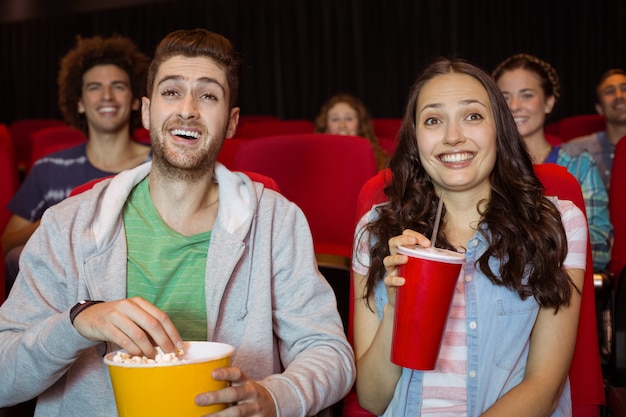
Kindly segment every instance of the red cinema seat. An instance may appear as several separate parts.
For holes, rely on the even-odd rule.
[[[49,127],[56,126],[63,126],[64,122],[60,119],[48,118],[35,118],[31,119],[18,119],[9,124],[9,129],[13,138],[15,146],[15,155],[18,167],[20,170],[25,171],[31,160],[31,152],[32,148],[31,143],[31,134],[36,131]]]
[[[87,138],[83,132],[73,127],[64,125],[45,128],[32,133],[31,136],[31,153],[29,163],[25,169],[28,173],[36,161],[52,153],[86,142]]]
[[[583,136],[600,131],[606,130],[605,116],[598,114],[585,114],[581,115],[577,115],[564,118],[560,120],[558,127],[559,132],[558,136],[565,142],[575,138]]]

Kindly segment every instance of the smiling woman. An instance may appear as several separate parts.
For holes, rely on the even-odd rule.
[[[488,199],[490,192],[489,176],[494,166],[496,158],[495,135],[495,123],[488,93],[475,78],[469,75],[453,73],[435,78],[425,85],[416,106],[416,130],[418,150],[422,165],[429,173],[433,181],[445,188],[449,187],[459,191],[471,189],[473,194]],[[461,243],[465,243],[469,237]]]
[[[608,204],[608,193],[603,184],[600,172],[594,163],[591,155],[586,152],[574,153],[559,145],[552,145],[544,129],[546,118],[551,114],[561,95],[559,78],[555,69],[548,63],[532,55],[521,53],[507,58],[496,67],[492,74],[504,96],[516,123],[517,129],[528,149],[534,164],[553,163],[563,166],[578,180],[584,197],[592,248],[594,271],[604,271],[610,259],[613,230],[609,215]]]
[[[439,415],[443,412],[461,415],[508,415],[514,410],[527,414],[566,416],[572,409],[567,377],[574,349],[586,252],[586,229],[584,213],[570,203],[547,199],[504,99],[490,76],[469,61],[441,59],[426,67],[410,91],[396,152],[390,161],[391,179],[384,191],[390,202],[375,206],[358,221],[353,265],[355,296],[354,316],[354,340],[357,363],[357,392],[361,405],[375,414],[393,415],[397,409],[408,415]],[[386,358],[390,358],[397,290],[410,278],[397,276],[400,267],[407,263],[407,257],[398,252],[399,246],[419,245],[426,248],[431,245],[465,253],[466,261],[458,279],[435,370],[427,372],[400,367]],[[444,206],[437,234],[432,235],[440,201]],[[477,375],[491,383],[484,385],[471,382]],[[535,401],[525,401],[529,392]]]

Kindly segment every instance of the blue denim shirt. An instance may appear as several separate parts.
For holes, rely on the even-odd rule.
[[[530,335],[539,311],[539,305],[532,296],[522,301],[517,293],[502,286],[493,285],[486,276],[475,267],[476,261],[487,248],[487,243],[483,235],[477,232],[468,243],[465,266],[460,276],[464,281],[465,291],[468,356],[467,393],[467,417],[479,416],[501,397],[523,380],[530,344]],[[383,416],[420,416],[423,372],[404,368],[390,404]],[[572,411],[569,379],[565,386],[556,410],[551,416],[571,416]],[[382,279],[375,289],[375,298],[377,310],[381,319],[384,306],[387,302],[387,293]],[[500,265],[499,261],[493,259],[490,263],[493,270],[497,271]]]

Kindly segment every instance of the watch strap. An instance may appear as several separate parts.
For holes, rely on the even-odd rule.
[[[78,315],[79,314],[86,309],[94,305],[99,303],[103,303],[105,301],[97,300],[83,300],[78,303],[72,307],[69,314],[71,323],[73,324],[75,319]]]

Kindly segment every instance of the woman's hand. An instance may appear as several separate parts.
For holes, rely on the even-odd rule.
[[[408,261],[408,256],[404,255],[398,254],[397,250],[398,246],[407,246],[418,245],[427,248],[430,244],[430,240],[423,235],[410,229],[405,229],[401,235],[393,237],[389,240],[389,245],[390,255],[384,258],[383,262],[386,272],[384,282],[387,289],[388,297],[388,307],[395,307],[395,299],[397,287],[404,285],[406,279],[398,276],[398,269],[400,265],[405,265]]]

